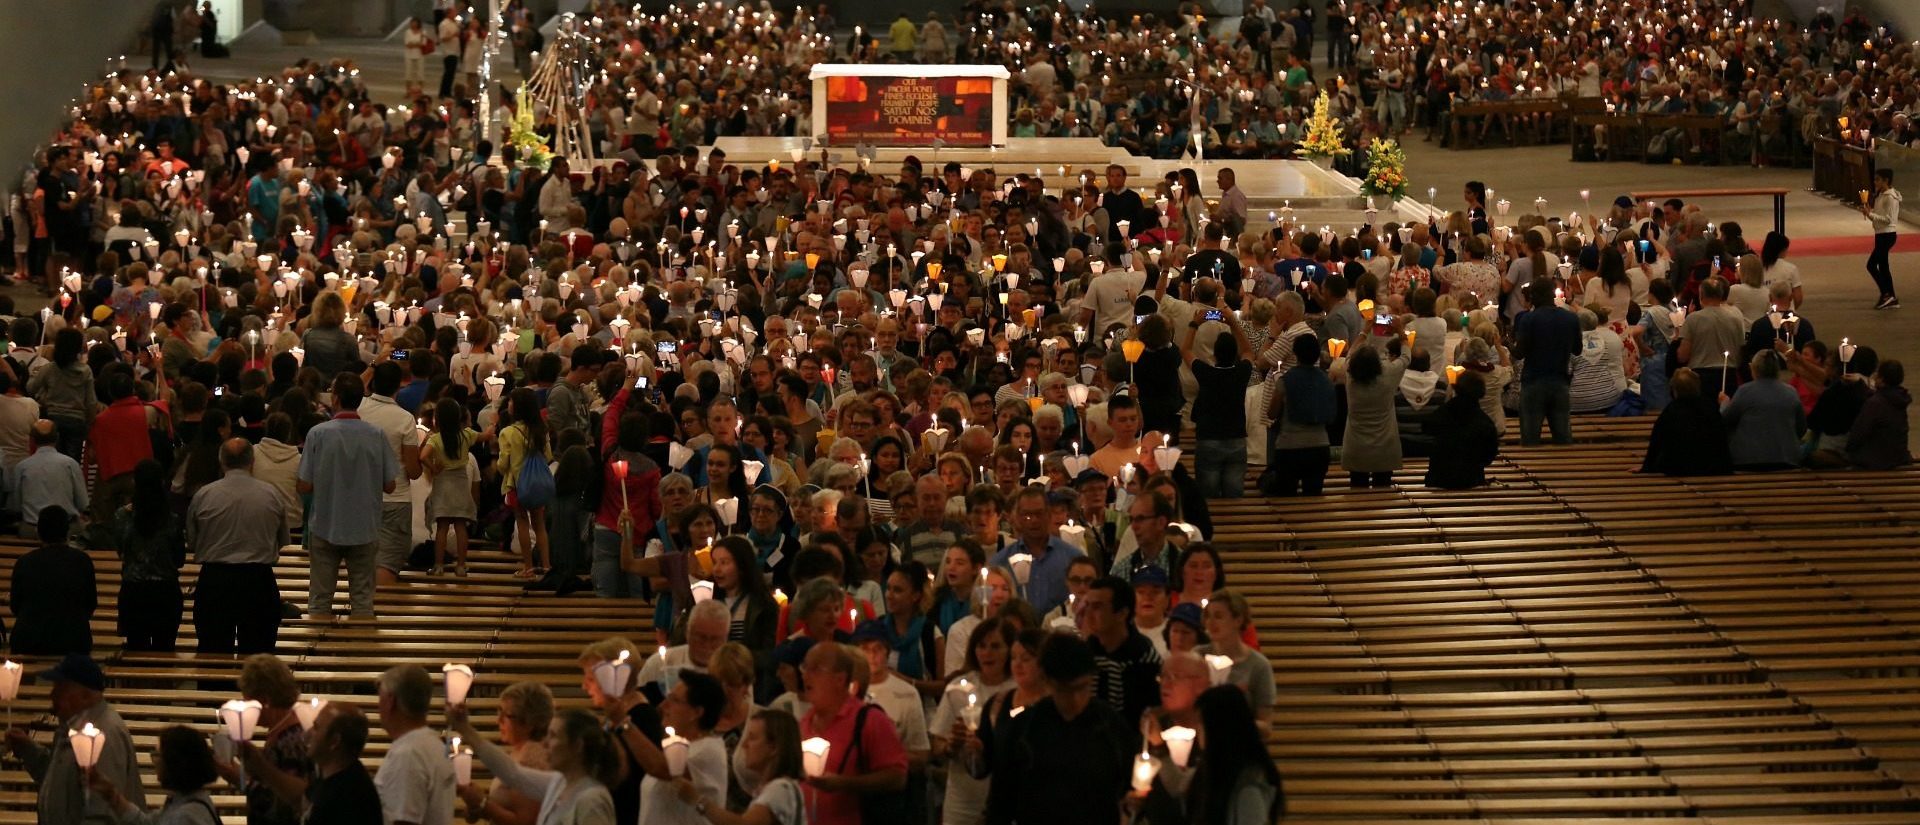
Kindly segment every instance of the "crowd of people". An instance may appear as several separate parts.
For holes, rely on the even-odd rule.
[[[1476,183],[1430,222],[1324,229],[1250,215],[1230,169],[1204,184],[1191,169],[1136,183],[1122,166],[1085,170],[1067,187],[955,163],[835,164],[825,155],[749,161],[698,148],[743,118],[771,130],[800,117],[798,66],[836,48],[819,16],[792,32],[771,12],[701,6],[647,19],[610,6],[593,22],[608,73],[587,95],[599,139],[658,134],[651,162],[539,163],[485,136],[458,94],[391,107],[370,100],[352,66],[303,64],[270,81],[225,85],[184,74],[122,72],[91,88],[35,164],[19,209],[21,279],[48,292],[47,309],[21,313],[1,294],[0,459],[13,525],[42,544],[13,570],[13,650],[53,658],[54,715],[106,732],[102,767],[86,772],[18,732],[7,743],[36,772],[43,822],[144,810],[143,782],[91,651],[98,576],[81,546],[120,554],[119,633],[129,651],[175,650],[189,585],[197,650],[250,657],[240,685],[268,738],[220,759],[191,731],[162,733],[156,779],[171,796],[161,822],[212,822],[205,789],[219,778],[244,783],[252,822],[404,822],[440,825],[454,816],[540,822],[1114,822],[1125,810],[1150,822],[1271,822],[1285,803],[1263,740],[1276,686],[1248,606],[1212,536],[1209,502],[1259,491],[1320,496],[1335,461],[1353,489],[1394,485],[1407,457],[1426,457],[1426,486],[1479,487],[1513,417],[1523,444],[1571,441],[1571,415],[1659,413],[1644,470],[1682,475],[1805,465],[1887,467],[1909,461],[1903,366],[1847,339],[1817,338],[1784,234],[1753,244],[1691,203],[1618,201],[1566,215],[1513,205]],[[652,644],[609,638],[580,654],[589,710],[563,710],[535,683],[505,691],[491,743],[457,701],[444,718],[496,782],[461,781],[443,733],[427,726],[434,681],[415,666],[382,677],[378,718],[393,743],[373,778],[362,767],[368,719],[344,702],[302,719],[293,677],[272,655],[282,620],[374,619],[379,583],[465,577],[475,537],[508,547],[529,590],[647,600]],[[1100,40],[1136,61],[1198,59],[1133,41],[1121,22],[1003,10],[954,48]],[[281,603],[272,567],[296,536],[312,560],[307,604]],[[1883,174],[1861,209],[1890,238],[1899,196]],[[873,52],[940,57],[910,20]]]
[[[1169,16],[1102,17],[1094,8],[969,1],[955,14],[877,21],[840,21],[825,9],[788,15],[769,6],[680,5],[656,14],[613,2],[597,3],[562,28],[585,35],[584,112],[603,157],[630,150],[643,158],[725,136],[801,135],[807,130],[808,68],[818,62],[991,63],[1012,70],[1009,134],[1015,137],[1091,137],[1150,157],[1283,158],[1295,156],[1319,93],[1330,95],[1330,113],[1343,127],[1350,169],[1364,169],[1369,142],[1421,127],[1445,140],[1450,109],[1458,102],[1577,97],[1604,102],[1607,111],[1711,115],[1725,121],[1721,135],[1689,129],[1658,135],[1661,160],[1727,156],[1761,164],[1776,156],[1805,156],[1814,137],[1833,137],[1865,145],[1877,138],[1910,145],[1920,141],[1919,49],[1854,7],[1839,22],[1824,9],[1806,23],[1755,16],[1747,0],[1684,3],[1625,0],[1484,5],[1336,3],[1326,8],[1253,0],[1232,17],[1211,19],[1193,2]],[[450,15],[436,22],[416,21],[406,40],[410,79],[429,81],[419,69],[427,56],[443,55],[439,98],[469,100],[476,95],[484,20]],[[523,77],[546,41],[522,4],[509,3],[502,16],[504,38]],[[1611,150],[1603,126],[1593,142],[1602,157]]]

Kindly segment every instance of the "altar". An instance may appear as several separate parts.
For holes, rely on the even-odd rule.
[[[1006,146],[1007,142],[1009,70],[999,65],[816,64],[809,75],[813,86],[812,134],[825,146],[848,147],[859,145],[882,146],[931,146],[978,147]]]

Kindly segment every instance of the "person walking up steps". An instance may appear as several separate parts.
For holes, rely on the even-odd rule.
[[[1889,257],[1897,239],[1896,229],[1902,198],[1901,193],[1893,187],[1892,169],[1876,170],[1873,195],[1870,203],[1863,203],[1859,209],[1870,219],[1874,232],[1874,248],[1867,262],[1867,270],[1880,290],[1880,296],[1875,309],[1895,309],[1901,305],[1894,290]]]

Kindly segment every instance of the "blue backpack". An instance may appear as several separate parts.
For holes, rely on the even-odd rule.
[[[553,475],[542,455],[534,451],[530,445],[528,454],[516,479],[515,492],[519,507],[526,511],[547,506],[556,496],[556,487]]]

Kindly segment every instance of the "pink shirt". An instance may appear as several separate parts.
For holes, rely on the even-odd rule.
[[[822,737],[830,743],[826,767],[828,774],[861,775],[888,770],[907,771],[907,755],[893,724],[879,706],[851,699],[843,703],[831,719],[822,719],[817,710],[804,717],[801,725],[803,738]],[[859,794],[844,792],[827,792],[811,788],[815,801],[814,825],[862,825]],[[855,725],[861,708],[872,707],[867,714],[857,749],[852,743]]]

